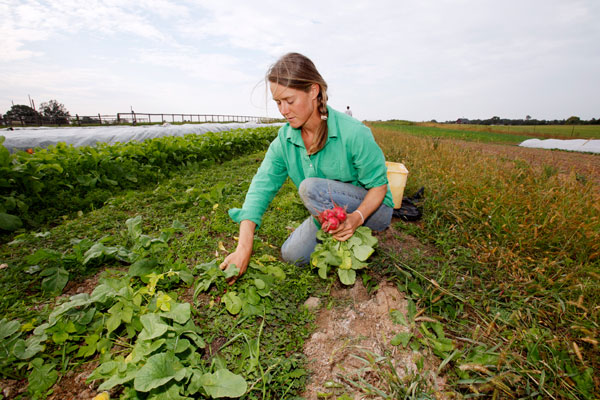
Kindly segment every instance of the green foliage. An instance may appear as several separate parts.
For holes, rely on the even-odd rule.
[[[392,122],[374,122],[370,124],[377,128],[398,131],[402,133],[421,137],[456,139],[486,143],[519,143],[533,137],[526,134],[522,134],[516,135],[492,131],[488,126],[485,131],[467,131],[459,125],[451,125],[429,126],[426,124],[421,125],[417,124],[408,125],[391,121]]]
[[[62,253],[54,250],[40,249],[29,257],[28,262],[46,266],[74,257],[70,262],[84,264],[119,262],[131,264],[125,271],[111,271],[90,294],[77,294],[55,307],[44,322],[32,329],[34,334],[27,337],[24,325],[16,321],[0,320],[0,367],[3,376],[21,377],[27,374],[29,378],[28,392],[35,398],[43,398],[62,373],[62,366],[99,358],[99,365],[89,377],[89,382],[98,381],[100,391],[120,387],[124,398],[136,398],[146,395],[150,398],[241,397],[250,389],[249,379],[262,381],[262,391],[289,391],[292,385],[286,379],[296,381],[307,373],[299,368],[297,355],[282,356],[299,338],[282,340],[287,334],[286,323],[306,325],[306,317],[295,317],[282,307],[282,298],[295,299],[289,292],[278,293],[274,290],[287,276],[280,262],[267,254],[254,258],[248,272],[240,279],[233,290],[227,285],[226,272],[219,269],[216,260],[190,268],[165,256],[171,249],[174,236],[186,230],[185,225],[175,219],[172,226],[155,235],[145,234],[141,217],[137,216],[126,220],[122,246],[110,246],[107,236],[95,242],[88,240],[74,241],[75,251]],[[191,284],[196,280],[198,296],[208,291],[222,299],[234,295],[238,297],[240,310],[231,310],[224,300],[207,305],[198,301],[193,309],[190,303],[178,301],[174,288]],[[208,352],[207,342],[214,339],[212,330],[228,326],[236,317],[248,322],[223,350],[225,357]],[[253,331],[255,318],[281,321],[272,324],[276,329]],[[292,274],[290,284],[305,293],[307,283],[297,284]],[[266,372],[273,361],[278,370]],[[294,302],[292,308],[297,315],[298,309]],[[34,358],[38,361],[26,363]]]
[[[40,358],[36,358],[30,363],[31,371],[28,377],[28,392],[32,398],[45,398],[46,393],[54,384],[58,378],[58,373],[55,368],[57,366],[53,363],[46,363]]]
[[[45,121],[54,124],[67,124],[70,114],[64,105],[56,100],[50,100],[47,102],[42,102],[40,105],[40,110],[43,116]]]
[[[214,398],[233,397],[240,397],[247,391],[247,384],[240,376],[236,375],[225,369],[220,369],[212,374],[204,374],[200,379],[200,383],[208,395]]]
[[[374,251],[374,247],[377,243],[377,239],[371,235],[371,230],[367,227],[361,226],[355,232],[351,238],[346,241],[337,241],[332,235],[319,230],[316,237],[320,241],[311,255],[311,264],[314,268],[318,268],[318,274],[322,279],[326,279],[330,267],[337,267],[337,273],[341,282],[346,285],[354,285],[356,278],[356,270],[364,269],[367,265],[366,261]]]
[[[13,105],[4,115],[4,119],[8,121],[20,121],[24,120],[27,121],[34,120],[40,117],[40,114],[30,106],[22,105]]]
[[[275,259],[268,256],[252,259],[243,280],[236,286],[235,290],[228,290],[221,299],[229,313],[234,315],[239,314],[246,317],[262,315],[266,308],[272,308],[272,290],[285,279],[286,275],[284,271],[274,263]],[[200,272],[199,277],[195,285],[194,296],[196,300],[200,293],[208,291],[213,283],[223,288],[229,276],[237,276],[239,272],[238,268],[230,266],[226,271],[220,270],[215,260],[209,263],[202,264],[196,267]]]
[[[139,392],[149,392],[158,396],[172,391],[182,395],[192,395],[200,391],[220,397],[239,397],[246,392],[246,384],[244,378],[221,368],[214,375],[197,352],[206,346],[201,332],[192,319],[191,304],[177,302],[166,290],[172,282],[182,281],[188,277],[182,267],[153,259],[153,271],[144,275],[124,273],[122,277],[103,279],[91,294],[72,295],[69,300],[54,309],[46,322],[35,328],[34,335],[24,340],[20,322],[3,319],[0,323],[0,367],[5,375],[17,360],[25,360],[37,356],[30,364],[28,392],[34,397],[42,397],[58,378],[55,360],[45,352],[45,344],[62,349],[56,352],[74,358],[90,358],[100,353],[100,364],[88,379],[102,381],[99,390],[108,390],[117,385],[131,387]],[[85,253],[79,252],[82,263],[126,251],[127,260],[138,260],[144,257],[160,257],[154,247],[163,248],[175,229],[182,229],[182,224],[176,221],[173,228],[163,231],[158,238],[153,238],[141,232],[141,219],[137,217],[126,221],[131,249],[109,249],[101,242],[91,245]],[[58,252],[40,250],[30,257],[31,263],[50,259],[55,261],[64,259]],[[111,350],[117,343],[124,344],[123,340],[129,341],[130,352],[126,358]],[[182,379],[196,375],[200,386],[191,391],[185,388]],[[171,383],[179,384],[175,391]],[[16,374],[22,373],[17,367]]]
[[[238,155],[264,148],[276,134],[276,126],[198,135],[192,134],[181,137],[163,137],[145,141],[111,145],[101,144],[95,147],[75,147],[61,143],[46,149],[36,149],[33,154],[19,151],[10,155],[4,146],[0,146],[0,230],[5,233],[17,230],[24,225],[28,227],[37,226],[64,214],[88,209],[100,205],[118,190],[137,188],[156,181],[182,168],[195,168],[212,163],[226,161]],[[0,145],[5,138],[0,137]]]

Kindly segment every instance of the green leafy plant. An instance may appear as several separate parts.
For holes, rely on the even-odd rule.
[[[220,293],[226,291],[220,298],[220,302],[224,303],[228,312],[233,315],[240,314],[245,317],[261,315],[265,307],[271,307],[270,301],[272,289],[286,277],[285,273],[281,268],[273,264],[274,258],[267,256],[255,258],[250,262],[248,271],[237,283],[234,288],[225,290],[227,280],[229,276],[238,276],[239,270],[233,265],[223,271],[218,268],[217,260],[196,266],[200,273],[195,285],[194,296],[195,300],[200,293],[208,291],[213,283],[217,285]]]
[[[234,235],[235,226],[224,211],[235,201],[241,201],[251,177],[241,174],[239,165],[256,166],[262,154],[252,154],[230,163],[185,169],[182,173],[149,189],[133,190],[117,195],[101,209],[79,216],[77,220],[65,219],[46,231],[19,234],[8,246],[2,246],[0,277],[7,295],[24,289],[33,294],[23,299],[3,299],[7,318],[19,318],[19,329],[13,334],[22,347],[10,345],[10,359],[0,359],[2,377],[26,381],[33,370],[32,360],[40,357],[49,374],[58,375],[54,385],[45,391],[39,374],[34,374],[26,398],[44,398],[51,392],[58,397],[63,389],[56,384],[92,361],[100,366],[93,386],[116,383],[110,390],[111,396],[134,399],[234,397],[253,398],[294,398],[302,392],[308,374],[301,351],[304,340],[308,337],[314,315],[299,305],[323,283],[309,270],[295,268],[275,259],[276,249],[270,243],[278,234],[276,230],[262,232],[256,241],[255,256],[245,275],[231,288],[224,277],[237,271],[221,271],[213,264],[210,274],[196,266],[213,258],[214,251],[224,234]],[[84,292],[69,298],[49,296],[41,291],[41,271],[58,265],[69,272],[70,288],[75,289],[81,280]],[[137,381],[130,379],[132,366],[139,370],[155,355],[174,353],[173,371],[147,371],[153,379],[164,378],[167,382],[152,388],[147,387],[142,376]],[[185,325],[193,323],[195,335],[179,334],[180,323],[163,314],[183,315],[187,306],[192,313]],[[190,285],[208,278],[214,270],[215,278],[194,303]],[[231,291],[244,303],[238,314],[232,314],[222,299]],[[26,260],[39,249],[57,253],[54,259],[43,258],[32,264]],[[170,226],[174,206],[183,200],[189,203],[189,211],[177,206],[177,218],[193,228],[176,221]],[[287,199],[295,195],[291,184],[281,190]],[[180,337],[177,347],[168,347],[172,334]],[[297,218],[304,217],[304,209],[297,205]],[[180,364],[186,371],[186,376],[179,380]],[[25,280],[15,281],[17,274],[24,274]],[[32,342],[39,341],[41,349]]]
[[[372,236],[370,228],[361,225],[355,232],[352,237],[345,241],[339,241],[333,238],[333,236],[320,229],[317,233],[317,239],[320,241],[315,248],[311,256],[311,264],[314,268],[318,268],[318,273],[321,278],[326,279],[329,269],[333,267],[337,267],[337,274],[341,282],[346,285],[354,285],[356,278],[356,271],[365,268],[367,264],[366,261],[374,251],[374,247],[377,243],[377,239]]]
[[[156,181],[182,168],[194,168],[216,162],[228,161],[235,156],[264,148],[276,134],[278,127],[261,127],[198,135],[190,134],[183,137],[168,136],[139,142],[76,147],[63,143],[29,152],[18,151],[11,154],[3,144],[5,138],[0,135],[0,234],[6,234],[22,228],[36,226],[67,213],[90,209],[101,204],[118,190],[137,188]],[[217,187],[211,196],[218,196],[222,189]]]

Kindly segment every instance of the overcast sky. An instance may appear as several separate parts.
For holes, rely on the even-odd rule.
[[[137,112],[258,115],[279,116],[263,82],[266,70],[279,56],[291,51],[301,52],[312,59],[329,85],[330,105],[340,110],[349,105],[358,119],[454,120],[458,118],[513,118],[564,119],[575,114],[583,119],[600,118],[600,0],[502,0],[413,1],[401,0],[287,1],[61,0],[0,0],[0,113],[6,112],[13,104],[29,104],[28,94],[38,104],[56,98],[74,115],[113,114],[133,109]]]

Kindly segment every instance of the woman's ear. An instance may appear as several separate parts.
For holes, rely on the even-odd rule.
[[[313,100],[317,98],[319,93],[320,93],[320,85],[316,84],[318,83],[313,83],[311,86],[310,90],[310,94],[311,100]]]

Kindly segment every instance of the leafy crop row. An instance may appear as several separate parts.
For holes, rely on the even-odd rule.
[[[183,263],[165,260],[164,254],[176,233],[186,229],[178,220],[156,237],[143,234],[141,216],[126,220],[127,233],[123,246],[105,246],[103,240],[76,244],[74,263],[109,263],[114,259],[129,265],[127,271],[112,271],[103,277],[91,294],[81,293],[72,296],[53,310],[45,322],[38,325],[5,319],[0,320],[0,372],[2,376],[20,379],[27,377],[28,385],[27,395],[33,398],[44,398],[63,373],[66,365],[97,360],[97,366],[87,380],[100,382],[98,391],[119,392],[122,399],[203,398],[240,397],[254,388],[265,394],[267,381],[272,373],[265,369],[261,354],[261,337],[265,323],[273,324],[274,288],[287,276],[274,257],[265,256],[253,260],[249,271],[236,287],[236,291],[229,290],[226,281],[228,271],[221,271],[215,261],[190,267]],[[241,331],[221,346],[222,350],[235,341],[242,341],[245,354],[238,354],[235,364],[229,365],[223,357],[212,354],[206,345],[212,340],[204,334],[205,325],[213,323],[202,318],[200,309],[225,309],[231,315],[238,315],[243,319],[261,319],[260,327],[256,336]],[[176,287],[194,285],[195,306],[177,296]],[[54,262],[54,253],[38,251],[33,260],[43,265]],[[198,302],[198,296],[210,290],[213,297],[208,303]],[[296,374],[301,377],[305,371],[296,368]]]
[[[208,133],[201,135],[190,134],[183,137],[163,137],[145,141],[111,145],[103,144],[96,146],[75,147],[61,143],[46,149],[36,149],[30,153],[22,151],[12,154],[2,145],[4,137],[0,136],[0,234],[14,231],[24,226],[36,226],[68,213],[87,209],[100,205],[116,191],[128,188],[137,188],[151,182],[155,182],[182,167],[193,168],[209,163],[229,160],[238,155],[263,149],[276,134],[277,127],[251,128],[218,133]]]

